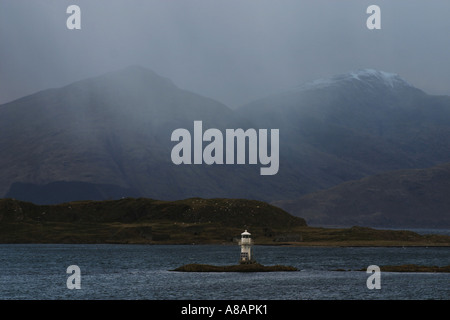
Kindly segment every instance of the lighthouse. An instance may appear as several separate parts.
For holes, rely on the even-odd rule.
[[[246,230],[241,234],[241,239],[239,243],[240,247],[241,245],[240,263],[243,264],[253,263],[254,262],[253,258],[252,249],[253,242],[251,238],[251,234]]]

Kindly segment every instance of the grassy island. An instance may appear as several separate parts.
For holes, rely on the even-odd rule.
[[[298,269],[294,267],[290,266],[277,265],[271,266],[266,266],[256,263],[250,264],[243,264],[224,266],[218,266],[202,264],[190,264],[184,265],[175,269],[170,271],[191,272],[266,272],[289,271],[298,271]]]
[[[55,205],[41,205],[10,199],[0,199],[0,243],[44,243],[75,244],[102,243],[125,244],[219,244],[236,245],[243,230],[248,229],[252,234],[252,238],[256,245],[323,246],[450,246],[450,236],[434,234],[422,235],[406,230],[382,230],[358,226],[342,228],[309,227],[304,219],[294,216],[279,208],[261,201],[240,199],[209,199],[193,198],[175,201],[165,201],[142,198],[126,198],[117,200],[71,202]]]

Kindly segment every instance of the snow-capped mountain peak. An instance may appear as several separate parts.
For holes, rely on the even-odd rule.
[[[397,74],[393,73],[371,69],[362,69],[354,72],[350,72],[349,75],[358,80],[364,81],[370,79],[376,79],[381,82],[393,88],[395,85],[412,86]]]
[[[360,70],[353,71],[343,74],[336,75],[329,78],[320,79],[301,85],[299,89],[303,90],[324,88],[348,83],[352,83],[356,84],[360,83],[364,83],[371,86],[382,86],[390,88],[401,87],[414,87],[397,74],[371,69],[358,69]]]

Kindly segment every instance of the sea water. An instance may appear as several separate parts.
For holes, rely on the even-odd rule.
[[[187,273],[170,271],[180,266],[189,263],[224,265],[236,264],[240,253],[238,245],[122,245],[108,244],[88,245],[46,244],[2,244],[0,248],[0,299],[66,299],[174,300],[219,299],[295,300],[312,299],[354,300],[381,299],[406,300],[411,299],[450,299],[450,273],[394,273],[381,271],[380,278],[381,289],[369,289],[367,285],[369,274],[364,271],[370,265],[394,265],[413,264],[433,266],[450,265],[450,248],[444,247],[304,247],[254,246],[254,252],[257,262],[266,265],[282,264],[297,267],[300,271],[292,272],[245,273]],[[72,275],[66,271],[71,264],[79,267],[80,289],[68,289],[68,280]]]

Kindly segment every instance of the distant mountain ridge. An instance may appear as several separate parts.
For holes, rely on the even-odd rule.
[[[123,188],[113,185],[89,183],[90,182],[70,181],[57,181],[42,185],[37,185],[29,183],[23,183],[17,182],[12,184],[8,192],[6,193],[5,198],[28,199],[26,200],[38,205],[49,204],[56,204],[74,201],[91,200],[98,201],[106,199],[119,199],[126,195],[129,197],[133,196],[137,197],[140,193],[130,188]]]
[[[298,216],[305,218],[310,225],[345,226],[360,225],[390,228],[418,228],[450,228],[450,163],[425,169],[419,169],[401,170],[377,174],[360,180],[346,182],[332,188],[311,193],[294,200],[282,201],[275,202],[274,204]]]
[[[295,200],[309,193],[330,188],[345,182],[389,171],[430,167],[450,161],[450,97],[429,95],[411,85],[398,75],[370,69],[359,70],[306,84],[289,91],[263,98],[234,110],[212,99],[179,88],[170,80],[139,66],[132,67],[77,82],[61,88],[46,90],[0,106],[0,150],[7,150],[0,158],[0,195],[42,204],[68,201],[77,194],[76,200],[86,197],[110,199],[130,196],[174,200],[194,197],[213,198],[245,198],[270,202]],[[202,120],[205,128],[231,129],[240,128],[280,129],[280,169],[277,175],[264,177],[259,174],[259,165],[175,165],[171,162],[170,153],[174,143],[170,141],[171,132],[179,127],[192,130],[194,120]],[[57,194],[54,190],[55,183],[59,183]]]

